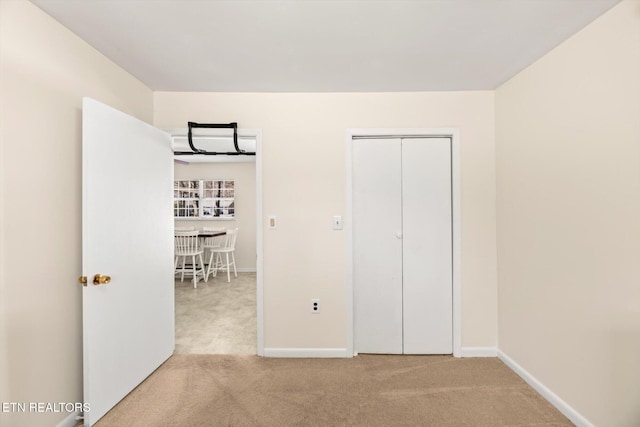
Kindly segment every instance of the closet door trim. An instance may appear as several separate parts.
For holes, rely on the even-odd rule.
[[[347,208],[345,229],[347,241],[346,297],[347,323],[347,356],[354,356],[354,289],[353,222],[353,184],[352,153],[354,140],[360,139],[391,138],[451,138],[452,208],[452,235],[453,315],[453,357],[461,357],[461,338],[462,334],[461,315],[461,239],[460,194],[460,153],[459,130],[455,128],[423,128],[415,129],[378,128],[374,129],[348,129],[346,137],[347,183]]]

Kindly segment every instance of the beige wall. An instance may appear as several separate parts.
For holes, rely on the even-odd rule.
[[[596,426],[640,426],[640,1],[624,1],[498,89],[496,93],[496,121],[499,313],[499,348]]]
[[[233,221],[225,220],[175,220],[175,226],[192,226],[198,229],[208,227],[239,228],[235,256],[237,269],[248,271],[255,271],[256,267],[256,185],[255,162],[240,162],[236,163],[192,163],[188,165],[175,164],[174,179],[235,179],[235,196],[236,216]]]
[[[495,347],[497,333],[495,231],[494,97],[492,92],[327,94],[277,94],[187,93],[156,92],[155,97],[155,125],[163,128],[184,127],[188,121],[203,122],[238,122],[240,127],[262,129],[263,164],[265,348],[346,348],[346,233],[350,225],[345,223],[345,231],[331,231],[332,215],[346,215],[346,128],[384,127],[459,127],[461,134],[461,158],[462,274],[463,346],[480,346]],[[321,298],[322,315],[311,315],[309,307],[311,298]],[[278,215],[278,229],[266,229],[266,215]]]
[[[6,402],[82,402],[81,287],[76,281],[81,272],[81,96],[89,96],[147,121],[152,120],[152,92],[30,3],[22,0],[1,0],[0,5],[0,109],[2,148],[1,162],[0,265],[0,400]],[[49,426],[57,424],[66,414],[0,415],[0,424],[4,426]]]
[[[263,129],[263,214],[278,214],[278,230],[265,230],[265,342],[267,347],[346,347],[345,289],[346,231],[331,231],[331,215],[346,215],[346,129],[370,127],[457,127],[461,129],[463,347],[495,347],[498,320],[499,348],[597,426],[633,426],[640,422],[640,308],[640,95],[640,1],[626,0],[497,90],[494,103],[494,92],[371,94],[250,94],[156,93],[153,107],[151,91],[25,0],[0,0],[0,155],[0,401],[74,402],[82,400],[81,317],[81,290],[75,281],[81,270],[81,96],[90,96],[149,122],[161,127],[184,127],[187,121],[216,122],[238,121],[241,127]],[[54,425],[64,414],[12,416],[0,413],[0,425]],[[322,315],[310,317],[308,307],[310,298],[322,298]],[[36,254],[35,265],[16,247]],[[496,243],[498,251],[498,290],[496,286]]]

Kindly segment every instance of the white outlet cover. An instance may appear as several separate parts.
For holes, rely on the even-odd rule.
[[[320,312],[320,300],[318,299],[312,299],[311,302],[311,312],[314,314],[319,314]]]

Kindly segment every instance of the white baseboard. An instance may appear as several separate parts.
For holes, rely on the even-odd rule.
[[[65,418],[56,425],[56,427],[74,427],[77,423],[80,416],[82,415],[78,412],[73,412],[75,413],[71,413]]]
[[[256,273],[256,271],[257,271],[255,267],[251,268],[243,267],[239,267],[235,270],[239,273]]]
[[[535,390],[555,407],[573,423],[578,427],[595,427],[595,426],[563,400],[559,397],[503,352],[498,349],[498,358],[502,361],[517,374]]]
[[[498,357],[498,351],[496,347],[461,347],[461,357]]]
[[[347,355],[347,350],[343,348],[264,348],[264,357],[298,358],[345,358],[357,356],[357,352],[352,355]],[[494,347],[461,347],[461,357],[498,357],[498,350]]]
[[[352,356],[347,354],[347,350],[344,348],[264,348],[264,357],[285,358],[347,358]]]

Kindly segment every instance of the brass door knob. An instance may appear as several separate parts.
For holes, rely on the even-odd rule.
[[[111,279],[111,277],[106,275],[96,274],[93,279],[93,284],[95,285],[106,284],[110,283]]]
[[[87,286],[88,281],[87,280],[87,276],[81,276],[78,278],[78,282],[84,286]]]

